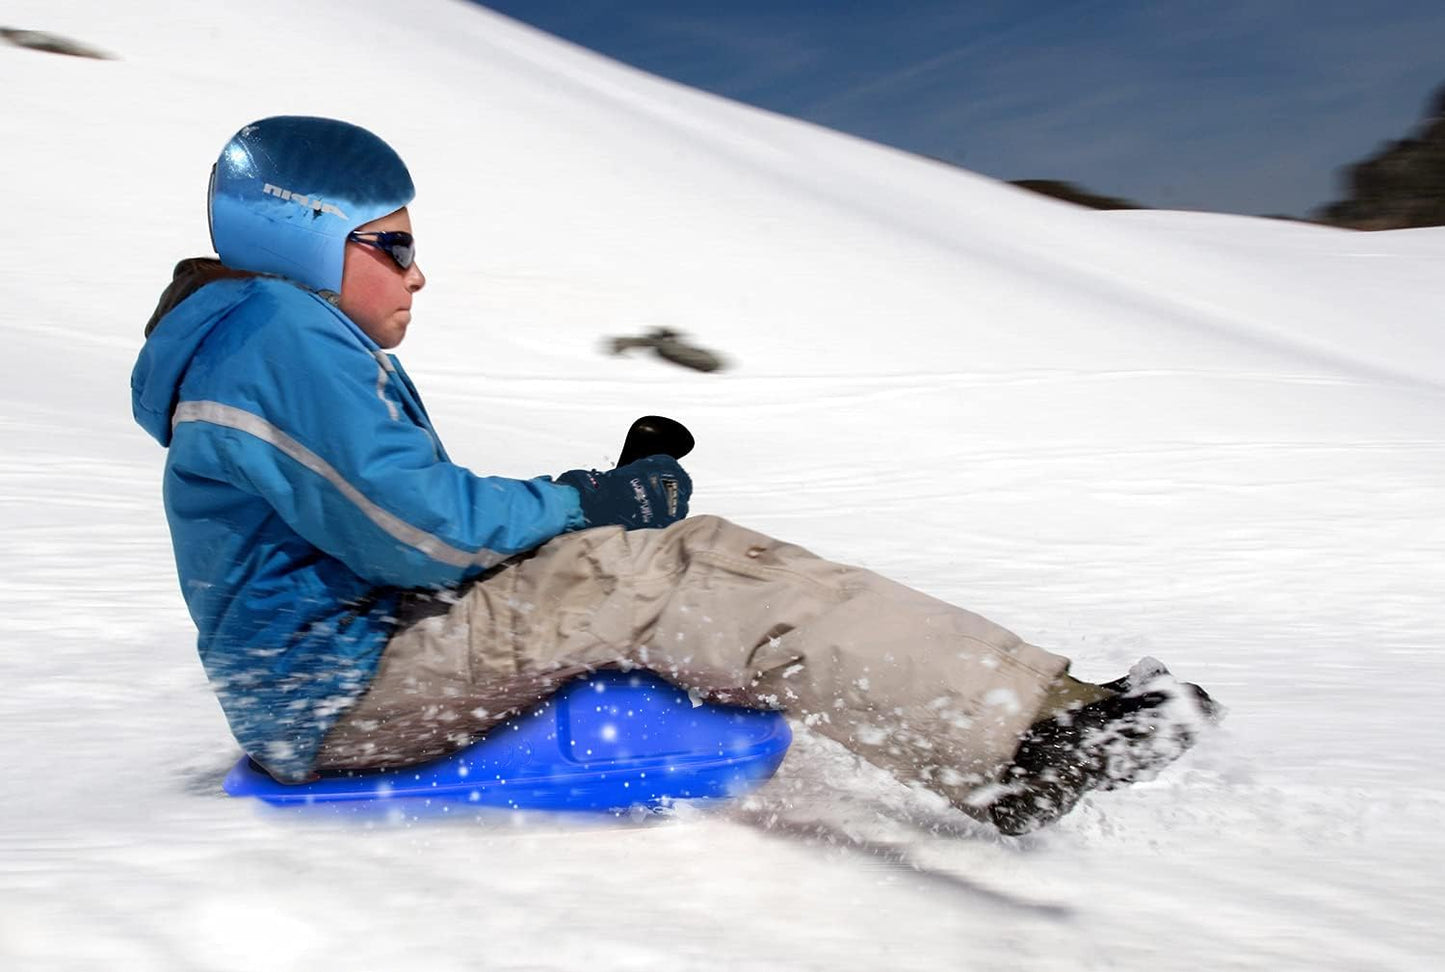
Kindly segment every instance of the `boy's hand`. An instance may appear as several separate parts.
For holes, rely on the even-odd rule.
[[[577,489],[586,526],[620,525],[627,529],[662,528],[686,517],[692,486],[690,478],[674,458],[657,454],[608,471],[572,470],[558,476],[555,481]]]

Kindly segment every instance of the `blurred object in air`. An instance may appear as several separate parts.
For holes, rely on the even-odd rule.
[[[717,371],[725,368],[725,360],[718,354],[689,343],[682,333],[669,328],[655,328],[638,337],[616,337],[609,339],[608,348],[615,356],[635,348],[651,348],[661,357],[676,364],[703,372]]]
[[[44,31],[12,28],[0,28],[0,37],[13,45],[34,50],[72,56],[96,59],[115,59],[113,55],[63,36]]]

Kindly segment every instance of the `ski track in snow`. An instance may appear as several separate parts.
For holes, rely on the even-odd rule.
[[[0,46],[6,172],[28,188],[10,206],[20,232],[0,238],[4,321],[12,370],[0,395],[0,735],[8,785],[0,810],[0,967],[7,969],[955,969],[1426,969],[1445,946],[1435,915],[1445,897],[1445,757],[1437,724],[1445,660],[1445,397],[1444,230],[1364,235],[1204,213],[1089,214],[930,163],[654,81],[463,4],[316,3],[308,18],[334,30],[263,79],[244,69],[290,9],[270,0],[235,9],[30,3],[6,16],[117,51],[122,60],[96,63]],[[126,384],[143,323],[172,261],[206,247],[200,197],[213,152],[242,121],[281,110],[346,115],[398,143],[423,188],[415,210],[431,281],[403,355],[455,457],[487,473],[522,476],[611,461],[628,420],[647,411],[675,414],[697,433],[695,504],[980,611],[1075,659],[1080,676],[1109,678],[1153,653],[1230,707],[1224,726],[1155,782],[1092,797],[1050,832],[1006,840],[803,730],[777,779],[740,805],[621,820],[499,814],[413,821],[267,812],[219,793],[236,751],[194,657],[194,633],[177,591],[158,487],[163,452],[129,421]],[[605,336],[674,324],[736,363],[719,375],[681,374],[646,354],[602,355]],[[347,65],[383,63],[400,49],[417,75],[405,94],[350,84]]]

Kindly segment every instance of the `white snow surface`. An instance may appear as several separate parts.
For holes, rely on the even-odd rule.
[[[0,172],[6,185],[0,308],[7,362],[0,404],[0,753],[0,969],[415,969],[1424,969],[1439,962],[1445,883],[1442,699],[1445,675],[1445,230],[1367,234],[1201,213],[1098,214],[646,76],[457,0],[195,3],[12,0],[7,25],[58,31],[115,53],[115,61],[84,60],[0,45]],[[1092,797],[1052,830],[1006,839],[876,774],[803,731],[778,778],[742,806],[623,821],[524,816],[363,823],[273,812],[222,795],[218,781],[238,753],[203,677],[177,584],[158,489],[164,453],[131,422],[127,381],[145,322],[175,260],[209,252],[203,207],[207,170],[223,142],[246,121],[282,112],[336,115],[373,128],[400,149],[420,186],[413,213],[429,283],[402,353],[454,455],[481,473],[521,476],[608,463],[633,416],[670,413],[696,432],[694,510],[724,515],[958,602],[1074,659],[1076,675],[1110,679],[1146,653],[1205,686],[1230,709],[1225,725],[1154,782]],[[604,336],[672,325],[730,357],[725,373],[688,373],[646,354],[604,355]],[[856,839],[863,852],[783,836],[820,821]],[[880,845],[959,878],[953,883],[894,862]]]

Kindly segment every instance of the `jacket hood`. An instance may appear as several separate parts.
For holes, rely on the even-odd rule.
[[[213,281],[223,279],[248,279],[260,275],[253,272],[233,269],[225,266],[219,260],[212,258],[188,258],[177,263],[173,271],[173,279],[162,293],[155,310],[145,327],[144,334],[148,339],[164,317],[198,289]]]
[[[145,328],[146,340],[131,376],[133,414],[137,422],[163,446],[168,446],[171,438],[171,417],[178,400],[179,388],[195,352],[233,307],[243,301],[262,275],[228,268],[215,259],[191,258],[176,264],[172,280],[161,296],[155,311]]]

